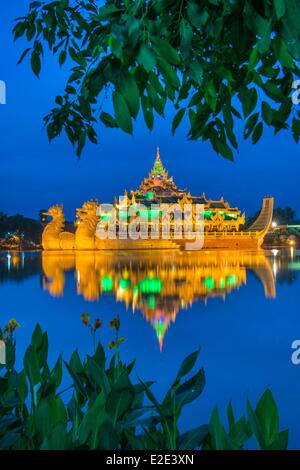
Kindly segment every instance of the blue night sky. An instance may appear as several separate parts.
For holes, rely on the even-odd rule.
[[[208,143],[186,141],[187,124],[178,129],[175,138],[171,134],[171,119],[175,112],[169,108],[165,121],[157,116],[154,131],[150,134],[141,118],[136,122],[134,136],[129,136],[118,130],[108,129],[99,125],[99,146],[88,145],[79,162],[71,145],[64,136],[49,144],[43,126],[42,118],[53,106],[55,96],[62,93],[69,68],[60,69],[53,57],[47,57],[39,80],[31,72],[27,58],[20,67],[16,65],[26,43],[21,41],[13,42],[11,33],[14,18],[27,12],[28,0],[11,1],[1,0],[0,34],[2,46],[0,50],[0,80],[5,80],[7,87],[7,106],[0,106],[0,145],[1,167],[0,177],[1,199],[0,210],[10,214],[19,213],[37,218],[40,208],[47,208],[54,203],[63,203],[68,218],[74,218],[75,208],[90,198],[97,198],[102,202],[111,202],[114,195],[122,194],[125,189],[135,189],[153,164],[156,145],[159,144],[163,162],[179,187],[188,188],[192,194],[201,194],[204,190],[208,197],[215,199],[223,196],[234,206],[238,206],[250,215],[260,208],[262,196],[274,194],[277,205],[297,207],[300,194],[299,175],[299,151],[290,134],[282,133],[275,137],[268,129],[257,145],[242,141],[242,130],[239,131],[240,150],[233,164],[216,155]],[[109,110],[110,102],[103,108]]]

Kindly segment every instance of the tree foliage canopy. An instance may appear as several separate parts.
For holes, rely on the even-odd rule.
[[[291,95],[293,82],[300,74],[297,62],[300,58],[300,0],[294,0],[156,0],[106,0],[105,5],[97,0],[32,1],[27,16],[18,19],[14,29],[15,39],[25,36],[30,44],[21,57],[19,63],[29,54],[33,72],[39,77],[45,46],[56,56],[60,65],[73,63],[64,92],[56,98],[56,105],[45,118],[49,140],[57,137],[64,130],[80,156],[87,138],[97,144],[96,124],[99,120],[109,127],[117,127],[128,133],[133,133],[133,123],[141,111],[149,129],[153,129],[155,113],[163,117],[167,101],[174,105],[175,111],[172,127],[173,134],[184,118],[189,122],[188,139],[210,141],[216,152],[229,159],[233,159],[233,150],[238,148],[236,132],[237,120],[243,120],[245,139],[251,138],[254,144],[261,138],[265,126],[273,127],[275,134],[284,129],[291,129],[297,143],[300,137],[300,112],[293,109]],[[113,116],[107,112],[105,98],[111,98],[113,105]]]

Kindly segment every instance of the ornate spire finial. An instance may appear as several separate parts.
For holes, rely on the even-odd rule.
[[[154,161],[154,165],[150,173],[150,175],[156,174],[154,175],[159,175],[167,177],[169,175],[163,166],[161,159],[160,154],[159,146],[157,146],[155,162]]]
[[[156,151],[156,160],[160,160],[160,150],[158,145],[157,144]]]

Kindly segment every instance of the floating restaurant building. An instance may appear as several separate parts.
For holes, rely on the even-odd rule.
[[[204,193],[200,196],[193,196],[186,190],[179,189],[162,164],[158,148],[154,165],[148,176],[142,182],[138,189],[130,192],[126,191],[121,201],[115,199],[113,206],[117,215],[115,219],[115,236],[99,238],[96,233],[99,226],[109,225],[112,216],[111,212],[99,211],[99,203],[95,201],[88,201],[76,212],[75,233],[65,232],[64,227],[65,220],[62,205],[53,206],[44,214],[53,218],[45,227],[42,238],[42,245],[44,250],[70,250],[171,249],[185,249],[187,240],[183,237],[179,237],[175,229],[174,213],[168,222],[169,237],[165,237],[165,221],[162,215],[161,207],[166,206],[180,208],[183,214],[186,207],[191,207],[192,233],[196,233],[198,219],[196,219],[196,208],[201,206],[204,210],[204,219],[202,223],[202,230],[204,241],[200,248],[247,249],[255,249],[260,248],[272,222],[274,202],[272,197],[264,198],[261,211],[258,217],[252,225],[245,230],[245,215],[236,207],[232,207],[223,197],[219,200],[209,200]],[[140,238],[120,237],[121,230],[135,222],[137,218],[147,225],[147,232],[142,232]],[[155,237],[151,236],[154,224],[157,230]]]

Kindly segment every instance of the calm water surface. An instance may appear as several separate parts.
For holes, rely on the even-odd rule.
[[[79,252],[75,254],[47,253],[8,254],[0,252],[0,296],[1,302],[0,321],[1,327],[11,318],[16,318],[23,327],[16,333],[19,363],[37,322],[48,331],[50,341],[50,362],[54,361],[61,351],[67,359],[75,348],[82,353],[91,352],[92,346],[91,338],[81,322],[80,313],[89,312],[92,319],[101,318],[103,325],[98,335],[105,345],[113,338],[108,322],[118,313],[121,319],[121,333],[127,340],[122,346],[124,360],[137,359],[136,371],[143,379],[156,379],[155,391],[160,396],[171,383],[184,356],[201,346],[199,365],[205,368],[207,384],[203,395],[187,409],[182,418],[182,428],[195,426],[207,420],[214,406],[218,404],[221,415],[225,418],[227,405],[230,399],[238,415],[245,410],[246,397],[255,402],[267,386],[272,388],[280,409],[282,427],[290,427],[290,448],[300,448],[300,368],[291,363],[291,343],[300,336],[299,286],[300,253],[293,249],[284,251],[246,252],[203,252],[195,254],[169,252],[133,253],[109,253]]]

